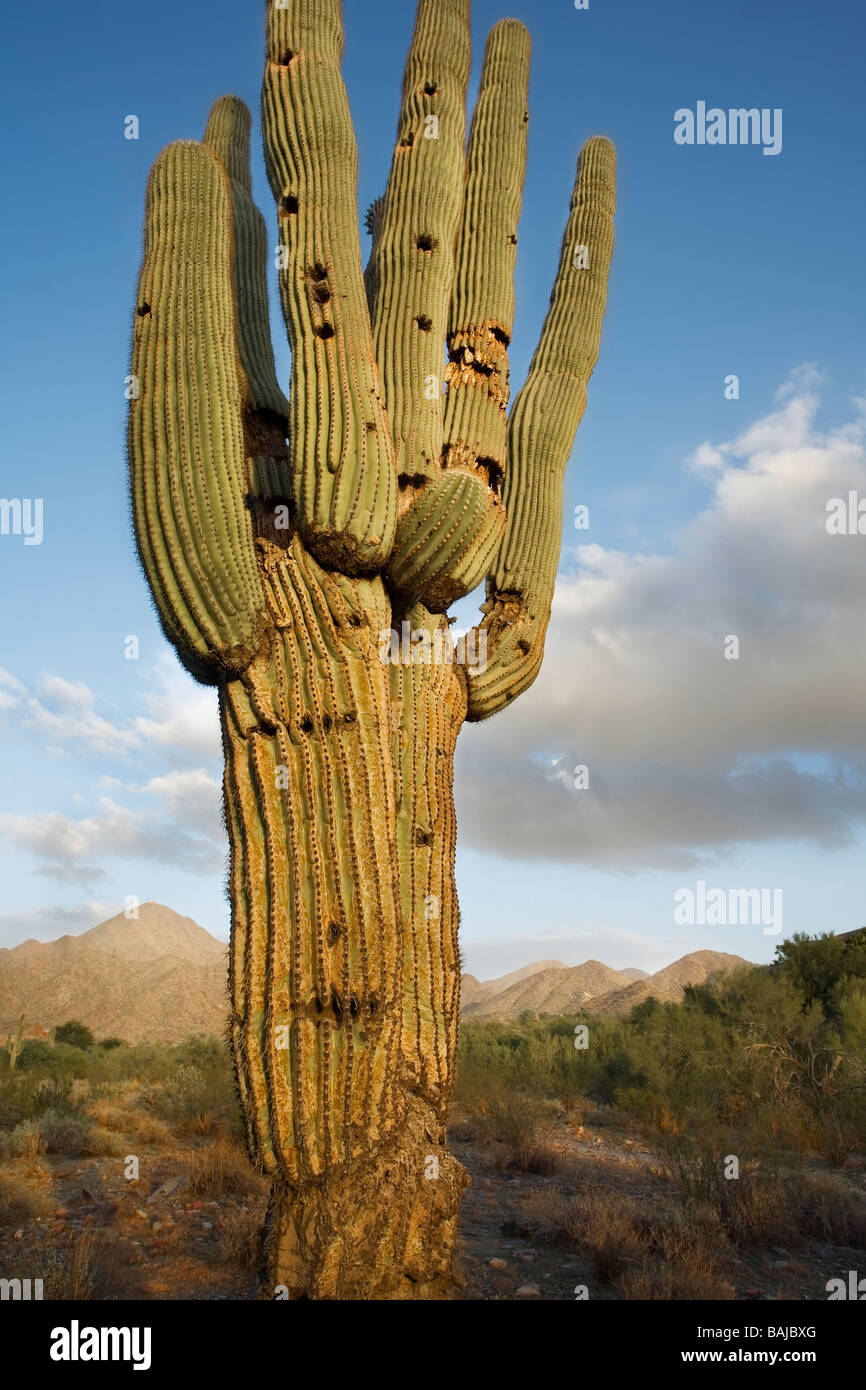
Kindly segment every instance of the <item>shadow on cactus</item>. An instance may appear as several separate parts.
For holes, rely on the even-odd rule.
[[[549,311],[525,384],[508,412],[517,230],[526,156],[529,35],[518,21],[502,20],[490,34],[467,148],[465,107],[470,64],[469,0],[421,0],[404,76],[396,145],[386,190],[371,210],[372,256],[363,272],[357,209],[357,149],[340,68],[343,40],[340,0],[293,0],[268,6],[262,121],[268,175],[277,206],[281,300],[293,358],[288,400],[277,383],[268,327],[265,223],[251,199],[248,108],[234,96],[215,102],[201,143],[179,141],[159,154],[148,183],[144,254],[134,322],[129,448],[136,544],[165,632],[188,671],[219,690],[225,763],[224,804],[231,849],[230,1038],[251,1156],[273,1182],[262,1260],[264,1293],[323,1300],[449,1297],[452,1250],[465,1173],[446,1148],[444,1122],[453,1081],[459,997],[452,759],[460,725],[500,711],[535,679],[541,662],[560,546],[563,478],[597,355],[613,239],[615,153],[607,139],[592,138],[582,150]],[[446,608],[486,576],[485,664],[475,667],[451,648]],[[408,620],[447,659],[383,661],[381,635]]]

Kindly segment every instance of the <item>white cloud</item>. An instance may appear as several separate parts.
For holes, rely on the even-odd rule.
[[[0,831],[17,847],[46,862],[38,871],[68,881],[79,870],[79,879],[95,857],[105,857],[152,860],[194,873],[211,873],[219,870],[224,860],[224,848],[209,837],[191,834],[184,827],[149,810],[133,811],[103,797],[96,815],[75,822],[59,812],[32,815],[0,814]]]
[[[148,677],[153,688],[142,691],[141,700],[145,713],[137,716],[113,717],[107,705],[87,684],[50,673],[42,676],[34,692],[10,673],[0,670],[0,713],[5,713],[26,731],[35,734],[48,752],[67,757],[70,751],[123,763],[153,759],[154,751],[163,759],[187,761],[204,757],[220,760],[221,746],[216,691],[198,685],[167,656],[159,661]]]
[[[199,685],[175,663],[167,658],[159,664],[156,674],[158,688],[145,694],[143,702],[148,713],[133,720],[134,729],[149,744],[191,758],[209,757],[221,759],[221,740],[217,695],[213,688]]]
[[[157,796],[167,814],[183,825],[194,826],[215,840],[223,836],[221,816],[221,783],[202,769],[173,772],[151,779],[142,790],[145,794]]]
[[[816,429],[817,396],[813,376],[805,372],[783,392],[780,407],[722,446],[710,504],[683,529],[673,554],[638,556],[584,545],[576,568],[558,581],[543,670],[535,686],[502,716],[463,732],[458,748],[458,807],[463,843],[499,852],[631,867],[689,864],[701,853],[724,853],[737,843],[785,838],[826,846],[846,843],[866,817],[866,757],[863,750],[863,710],[866,705],[866,607],[862,599],[866,536],[828,536],[826,502],[855,488],[866,498],[866,457],[862,416],[828,433]],[[562,769],[587,764],[590,789],[577,791]],[[740,659],[724,660],[724,641],[730,634],[739,637]]]

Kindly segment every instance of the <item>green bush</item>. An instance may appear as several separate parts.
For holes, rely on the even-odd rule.
[[[64,1043],[85,1050],[92,1048],[94,1044],[94,1037],[92,1031],[84,1024],[76,1020],[71,1020],[57,1026],[55,1033],[55,1042]]]

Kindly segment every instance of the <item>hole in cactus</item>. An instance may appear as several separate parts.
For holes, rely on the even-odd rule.
[[[326,714],[323,719],[323,728],[326,733],[329,732],[332,726],[332,721],[330,715]]]
[[[503,469],[499,462],[492,458],[481,457],[476,460],[476,469],[482,476],[493,492],[498,495],[500,493],[504,474]]]
[[[437,92],[437,88],[436,84],[432,82],[427,82],[423,89],[426,96],[434,96]]]
[[[341,933],[339,924],[332,922],[328,924],[327,935],[328,946],[334,946],[339,939]]]
[[[343,1014],[343,1007],[336,989],[332,987],[331,996],[331,1006],[337,1026],[341,1026]]]
[[[416,317],[415,321],[419,329],[423,332],[430,332],[432,329],[432,319],[423,314]]]
[[[419,828],[416,832],[416,841],[418,845],[425,846],[431,845],[433,841],[432,833],[425,831]]]
[[[419,235],[416,240],[417,249],[424,252],[431,252],[434,250],[436,243],[432,235],[424,233]]]
[[[511,235],[508,239],[510,244],[517,245],[517,240],[518,240],[516,235]]]
[[[314,301],[321,305],[327,304],[330,301],[331,295],[330,291],[325,284],[319,283],[314,286],[312,290],[312,297]]]
[[[368,433],[375,433],[377,429],[376,423],[372,421],[368,421],[366,424],[366,429]]]
[[[287,216],[296,215],[299,211],[299,203],[298,198],[294,195],[288,194],[283,196],[280,202],[280,208],[282,213]]]
[[[281,56],[279,66],[289,66],[295,56],[294,52],[290,49],[286,49]]]
[[[327,268],[317,261],[309,270],[309,274],[314,281],[322,281],[327,279]]]
[[[357,628],[362,626],[362,621],[359,615],[354,614],[350,616],[349,621],[350,626]]]
[[[378,1010],[378,1000],[375,996],[371,996],[368,1006],[370,1016],[374,1017]]]
[[[137,311],[138,316],[143,317],[149,315],[151,311],[150,305],[145,302],[138,306]]]
[[[304,716],[300,722],[300,728],[303,733],[311,733],[314,727],[313,720],[308,716]]]
[[[344,722],[347,724],[353,724],[356,720],[356,716],[354,712],[349,712],[344,715]]]
[[[400,150],[412,149],[414,142],[414,132],[408,132],[406,136],[400,141],[397,147]]]
[[[321,339],[326,340],[334,337],[335,330],[330,323],[324,323],[314,328],[314,335]]]
[[[523,655],[527,655],[530,651],[530,643],[525,639],[520,639],[517,644],[519,650]]]
[[[494,325],[491,330],[494,339],[507,349],[510,344],[510,338],[506,331],[498,325]]]
[[[350,1017],[353,1021],[357,1019],[359,1012],[359,1006],[358,1001],[354,996],[350,996],[349,1003],[349,1013]]]

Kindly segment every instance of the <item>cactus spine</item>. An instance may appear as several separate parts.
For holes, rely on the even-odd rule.
[[[180,141],[158,156],[148,184],[144,255],[134,322],[132,370],[141,384],[128,424],[136,544],[166,633],[189,672],[218,688],[225,759],[224,804],[231,849],[230,1038],[251,1154],[274,1184],[262,1251],[265,1290],[285,1284],[291,1297],[382,1299],[445,1297],[464,1172],[445,1146],[444,1120],[453,1080],[459,996],[452,757],[462,722],[490,716],[531,683],[540,666],[559,552],[563,478],[598,349],[612,241],[614,154],[608,141],[594,138],[583,149],[549,314],[526,383],[507,417],[514,264],[526,150],[529,37],[517,21],[498,23],[487,41],[479,96],[465,156],[465,102],[470,63],[469,0],[420,0],[404,81],[396,145],[386,191],[371,210],[372,255],[363,274],[356,212],[357,152],[340,66],[343,40],[340,0],[293,0],[268,7],[262,120],[268,176],[277,203],[281,302],[293,355],[289,400],[278,386],[267,325],[266,230],[250,195],[248,109],[234,96],[215,103],[201,144]],[[418,651],[451,653],[446,607],[486,575],[487,667],[418,658]],[[422,639],[418,650],[390,661],[382,637],[405,622]],[[588,247],[589,269],[576,267],[575,246]]]

